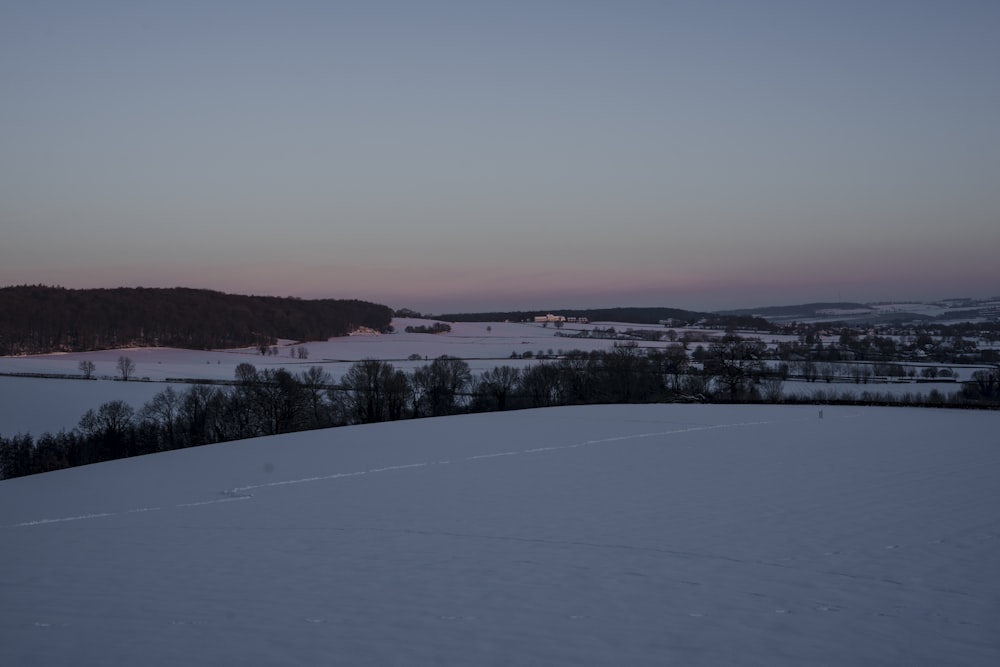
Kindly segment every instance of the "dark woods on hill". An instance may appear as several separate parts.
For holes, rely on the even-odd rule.
[[[78,290],[46,286],[0,287],[0,355],[39,354],[54,352],[72,352],[145,346],[156,346],[195,349],[216,349],[270,344],[280,338],[299,340],[322,340],[347,334],[361,326],[383,331],[391,324],[392,310],[386,306],[357,300],[307,299],[236,295],[201,289],[181,288],[127,288]]]
[[[530,321],[535,315],[544,315],[548,312],[555,312],[568,317],[587,318],[591,321],[626,322],[637,324],[656,324],[664,320],[675,320],[686,323],[693,323],[709,317],[708,313],[663,307],[616,307],[614,308],[568,309],[562,308],[551,310],[478,312],[472,313],[451,313],[432,316],[437,319],[453,322],[479,322]],[[420,314],[409,311],[407,316],[420,316]]]

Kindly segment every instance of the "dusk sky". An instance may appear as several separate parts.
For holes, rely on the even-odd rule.
[[[707,310],[837,300],[870,301],[1000,295],[1000,3],[995,0],[563,1],[125,2],[35,0],[0,3],[0,285],[54,283],[68,287],[189,286],[241,293],[363,299],[424,312],[657,305]]]

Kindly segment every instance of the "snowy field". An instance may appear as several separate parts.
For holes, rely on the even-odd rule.
[[[244,361],[260,368],[285,368],[294,371],[319,364],[338,378],[353,362],[367,358],[384,359],[407,371],[441,355],[446,354],[467,360],[474,371],[492,368],[501,363],[511,363],[511,355],[575,349],[606,350],[611,348],[614,341],[607,339],[581,339],[556,336],[557,333],[571,334],[590,325],[568,325],[561,330],[528,323],[453,323],[451,332],[440,334],[404,333],[408,324],[429,325],[432,321],[397,319],[392,322],[398,331],[390,334],[363,334],[302,343],[284,341],[276,347],[279,354],[263,356],[254,348],[217,351],[184,350],[167,348],[146,348],[0,358],[0,372],[80,375],[79,362],[85,359],[95,363],[95,376],[117,377],[116,362],[119,356],[129,356],[136,364],[135,377],[160,381],[173,378],[233,379],[236,366]],[[307,358],[301,359],[296,355],[299,348],[307,349]],[[656,345],[662,347],[670,344],[665,341]],[[619,325],[638,328],[643,325]],[[408,360],[415,354],[419,360]]]
[[[614,345],[610,339],[580,339],[556,336],[557,328],[525,323],[453,323],[450,334],[405,334],[406,325],[429,325],[429,320],[394,319],[396,334],[370,334],[333,338],[327,341],[300,343],[285,341],[277,346],[278,354],[263,356],[255,349],[207,351],[160,348],[146,348],[0,358],[0,373],[82,376],[78,366],[83,359],[95,363],[94,380],[0,376],[0,434],[9,436],[18,433],[39,434],[74,428],[87,410],[97,408],[106,401],[123,400],[138,409],[167,386],[164,382],[171,379],[233,380],[239,363],[251,363],[259,369],[284,368],[296,374],[319,365],[337,381],[355,361],[367,358],[385,359],[407,373],[444,354],[465,359],[475,374],[503,365],[522,367],[536,363],[533,359],[511,359],[512,353],[537,355],[577,349],[606,351]],[[128,356],[135,364],[134,382],[118,382],[116,364],[119,356]],[[565,335],[599,325],[573,325],[563,327]],[[637,327],[643,326],[603,322],[600,326]],[[306,347],[308,357],[300,360],[297,350]],[[665,342],[653,345],[660,347],[670,344]],[[174,384],[181,391],[187,386]]]
[[[1000,457],[998,412],[866,408],[787,406],[642,405],[576,407],[447,417],[308,432],[157,454],[0,482],[0,665],[546,665],[953,665],[1000,665]]]
[[[0,377],[0,435],[11,436],[21,432],[39,436],[44,432],[56,433],[62,430],[71,430],[76,427],[85,412],[109,401],[122,400],[138,409],[152,399],[154,395],[172,385],[176,391],[186,391],[189,385],[148,382],[88,381],[63,379]]]
[[[395,333],[385,335],[371,334],[334,338],[327,341],[300,343],[281,341],[275,355],[262,356],[256,349],[205,351],[164,348],[147,348],[0,358],[0,373],[60,375],[80,377],[79,364],[83,359],[95,363],[94,380],[38,378],[0,376],[0,435],[55,433],[76,427],[85,412],[111,400],[123,400],[138,409],[166,387],[167,380],[232,380],[239,363],[251,363],[259,369],[283,368],[295,374],[319,365],[337,381],[354,362],[366,358],[384,359],[407,373],[444,354],[464,359],[476,375],[503,364],[522,368],[537,363],[535,356],[574,350],[611,350],[615,340],[567,337],[577,331],[614,326],[617,330],[658,328],[646,325],[611,322],[565,325],[562,329],[530,323],[454,323],[449,333],[435,335],[404,333],[407,325],[429,325],[431,320],[394,319]],[[960,389],[954,382],[909,384],[810,383],[793,381],[785,383],[785,396],[793,394],[810,397],[818,392],[840,394],[845,391],[859,394],[864,391],[886,394],[929,393],[934,388],[946,395]],[[117,381],[116,361],[121,356],[128,356],[135,364],[134,382]],[[973,369],[951,368],[960,379],[967,379]],[[665,341],[639,344],[646,348],[660,348],[673,344]],[[299,358],[298,349],[306,348],[307,358]],[[530,352],[533,359],[511,358]],[[189,385],[172,383],[175,388],[183,391]],[[707,332],[695,329],[691,332],[701,336]],[[766,336],[768,341],[782,337]]]

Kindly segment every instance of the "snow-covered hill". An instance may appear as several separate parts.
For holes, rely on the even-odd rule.
[[[942,323],[970,322],[995,319],[1000,311],[1000,297],[985,299],[972,299],[962,298],[928,302],[909,301],[870,303],[813,303],[788,306],[766,307],[725,311],[731,314],[761,316],[774,323],[789,322],[810,323],[825,322],[868,323],[910,322],[934,319]]]
[[[785,665],[1000,665],[1000,508],[998,413],[915,409],[823,408],[775,406],[642,405],[577,407],[451,417],[316,431],[165,453],[0,482],[0,664],[7,665]]]

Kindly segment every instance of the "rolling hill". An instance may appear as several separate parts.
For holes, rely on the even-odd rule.
[[[145,456],[0,482],[0,664],[285,665],[801,665],[1000,664],[1000,542],[997,413],[921,409],[674,405],[611,405],[481,414],[307,432]]]

